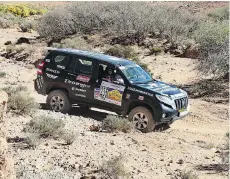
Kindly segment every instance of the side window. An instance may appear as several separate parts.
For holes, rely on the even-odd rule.
[[[65,69],[68,64],[70,60],[70,57],[66,55],[57,55],[54,59],[54,63],[56,64],[57,68],[61,69]]]
[[[78,58],[77,60],[76,58],[76,63],[75,72],[81,74],[89,76],[93,75],[92,74],[92,70],[93,68],[92,61],[84,59]]]

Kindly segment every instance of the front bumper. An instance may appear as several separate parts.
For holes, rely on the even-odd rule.
[[[184,111],[180,112],[177,110],[175,110],[164,105],[160,106],[162,107],[162,116],[159,122],[156,123],[158,124],[167,123],[171,124],[175,121],[181,119],[182,119],[187,116],[188,116],[190,112],[189,113],[190,105],[188,105],[186,109]],[[163,117],[163,114],[166,114],[166,117]]]

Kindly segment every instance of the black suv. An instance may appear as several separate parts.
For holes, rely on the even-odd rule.
[[[184,117],[188,114],[188,97],[186,92],[174,86],[152,79],[151,75],[134,62],[124,59],[102,54],[85,51],[69,49],[55,49],[50,51],[43,61],[38,66],[37,73],[37,77],[34,83],[35,89],[39,94],[48,95],[47,102],[51,110],[64,113],[68,113],[72,106],[72,104],[76,104],[84,106],[100,108],[118,113],[124,117],[128,115],[129,120],[133,121],[137,129],[143,132],[152,131],[156,125],[164,123],[170,124],[177,119]]]

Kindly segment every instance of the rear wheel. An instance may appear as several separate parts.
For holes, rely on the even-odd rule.
[[[156,123],[153,118],[153,115],[150,110],[144,107],[137,107],[133,109],[132,109],[128,117],[130,121],[132,121],[135,126],[135,128],[141,131],[142,132],[152,132],[156,125]]]
[[[47,100],[47,104],[48,104],[50,109],[56,112],[67,113],[70,111],[72,105],[71,104],[67,95],[65,91],[61,90],[55,90],[51,92],[48,95]]]

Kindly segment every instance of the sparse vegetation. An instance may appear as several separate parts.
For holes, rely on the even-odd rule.
[[[45,115],[41,115],[39,116],[35,116],[26,126],[23,130],[24,132],[35,133],[41,135],[39,136],[45,138],[49,137],[58,138],[63,135],[63,131],[65,124],[61,119],[55,119],[54,117]]]
[[[123,162],[123,158],[121,156],[117,156],[117,157],[111,159],[103,163],[99,168],[100,172],[101,171],[103,179],[104,178],[115,179],[124,178],[122,179],[129,178],[130,173],[129,175],[129,173],[125,171],[125,168]]]
[[[12,112],[16,114],[23,115],[30,115],[32,114],[40,107],[38,103],[36,103],[34,98],[30,96],[29,92],[28,92],[26,87],[22,86],[17,86],[19,87],[9,87],[3,88],[4,92],[5,90],[9,96],[8,105],[7,110]]]
[[[4,78],[6,75],[6,73],[4,72],[0,72],[0,78]]]
[[[101,125],[102,130],[105,130],[109,132],[115,132],[120,131],[126,133],[131,132],[134,128],[133,124],[127,119],[125,118],[117,117],[119,116],[108,115],[102,122],[102,127]]]

